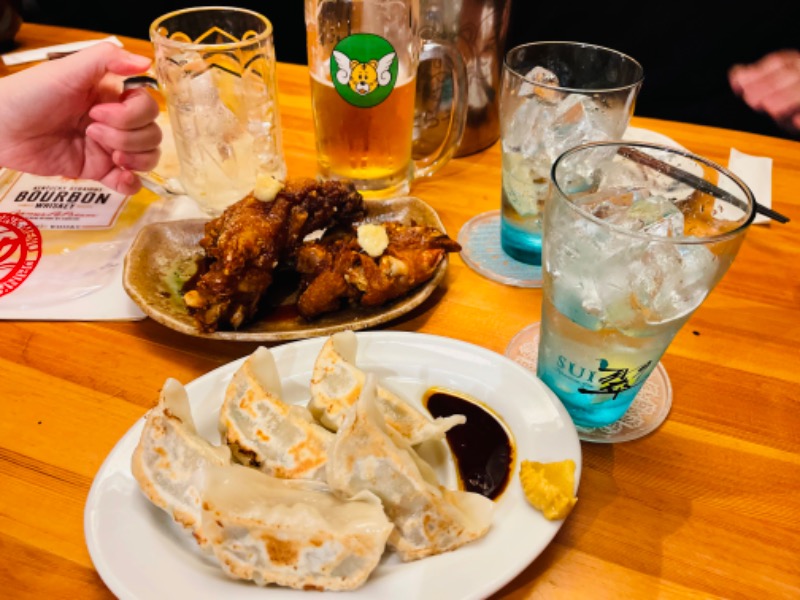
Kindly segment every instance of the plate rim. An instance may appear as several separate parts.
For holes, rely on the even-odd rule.
[[[642,141],[640,142],[655,143],[670,146],[670,145],[682,150],[689,152],[687,148],[670,137],[658,131],[651,129],[633,125],[629,125],[626,129],[622,136],[623,140],[631,142]]]
[[[565,444],[573,447],[569,457],[575,461],[575,494],[580,486],[582,467],[582,448],[577,432],[566,410],[555,395],[529,370],[501,354],[469,342],[434,334],[403,331],[356,332],[359,348],[364,341],[377,343],[388,342],[394,347],[411,340],[416,346],[421,343],[444,354],[449,346],[471,352],[514,371],[524,379],[536,384],[541,394],[540,402],[549,402],[565,425],[558,435],[566,437]],[[125,458],[124,475],[132,480],[129,457],[121,456],[128,445],[137,443],[143,426],[145,413],[135,421],[110,450],[93,479],[84,508],[84,538],[94,568],[110,591],[122,599],[139,599],[116,573],[100,546],[100,534],[93,526],[94,511],[102,492],[101,488],[106,479],[116,474],[119,469],[116,463]],[[549,530],[540,549],[510,564],[502,573],[467,597],[477,599],[498,591],[516,577],[539,557],[551,543],[566,521],[547,521]],[[202,388],[231,375],[250,354],[245,355],[215,368],[185,384],[194,414],[202,398],[197,397]],[[297,348],[299,353],[310,348],[320,348],[327,337],[320,337],[288,342],[271,348],[271,352],[291,352],[286,348]],[[369,578],[363,586],[352,592],[335,592],[338,596],[362,593],[368,594]],[[298,592],[289,588],[270,586],[263,592]],[[516,473],[512,473],[511,485],[520,485]],[[513,431],[518,425],[505,418],[507,426]],[[517,470],[522,459],[531,457],[518,456],[514,464]],[[245,586],[249,584],[231,579],[231,584]],[[281,374],[281,380],[286,381],[292,374]],[[424,560],[402,564],[412,565],[424,563]],[[523,509],[538,513],[528,505]],[[280,359],[280,353],[276,358],[277,363]]]

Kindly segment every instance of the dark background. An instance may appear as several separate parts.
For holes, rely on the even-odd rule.
[[[761,0],[740,6],[736,3],[704,0],[659,2],[616,0],[612,2],[546,2],[518,0],[513,4],[507,45],[539,40],[573,40],[606,46],[628,54],[643,66],[645,76],[634,115],[695,123],[782,137],[792,137],[777,126],[769,116],[755,112],[731,91],[726,74],[733,65],[752,63],[772,51],[787,48],[800,48],[800,0]]]
[[[195,6],[235,6],[252,10],[261,13],[273,23],[277,59],[282,62],[306,64],[306,53],[304,9],[304,0],[243,0],[212,2],[199,2],[171,0],[82,0],[24,0],[23,17],[26,21],[44,24],[62,25],[145,39],[149,39],[149,25],[158,17],[172,11]]]
[[[753,111],[731,92],[726,73],[734,64],[753,62],[773,50],[800,46],[800,0],[762,0],[740,8],[726,2],[696,0],[692,2],[677,0],[662,3],[622,0],[611,2],[513,0],[506,47],[532,41],[569,40],[603,45],[629,54],[643,65],[645,78],[635,111],[635,115],[688,122],[791,138],[767,116]],[[168,0],[140,0],[123,4],[112,1],[24,0],[23,16],[26,21],[70,26],[147,39],[150,23],[163,13],[198,4],[192,2]],[[235,5],[262,13],[273,22],[277,60],[306,65],[304,0],[239,0]]]

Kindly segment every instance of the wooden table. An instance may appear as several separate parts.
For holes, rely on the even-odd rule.
[[[664,426],[641,440],[615,445],[583,444],[583,470],[578,503],[550,547],[495,597],[636,598],[800,598],[800,402],[800,277],[800,143],[707,127],[637,118],[632,124],[666,134],[695,152],[725,164],[730,149],[773,158],[773,206],[793,220],[789,225],[753,226],[733,267],[675,339],[663,359],[674,393],[672,410]],[[10,598],[107,598],[112,596],[95,571],[83,539],[83,508],[93,477],[115,443],[154,403],[167,376],[185,383],[218,366],[252,352],[254,344],[197,340],[145,320],[137,322],[0,322],[0,596]],[[502,286],[478,275],[454,255],[444,284],[425,305],[388,326],[392,329],[432,333],[471,342],[501,353],[518,330],[539,318],[541,290]],[[500,153],[498,144],[481,153],[451,161],[434,179],[416,182],[411,192],[432,204],[453,236],[473,215],[499,207]],[[291,176],[312,176],[316,168],[307,71],[300,66],[278,65],[284,145]],[[105,36],[101,34],[25,24],[18,36],[21,49]],[[127,48],[148,55],[147,41],[123,39]]]

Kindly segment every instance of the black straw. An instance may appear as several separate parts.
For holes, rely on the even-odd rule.
[[[618,153],[623,156],[638,163],[654,169],[694,188],[740,207],[744,204],[742,200],[725,191],[704,179],[628,146],[619,147]],[[760,204],[754,200],[755,211],[780,223],[786,223],[790,221],[788,217]]]

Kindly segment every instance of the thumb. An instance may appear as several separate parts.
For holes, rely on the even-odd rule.
[[[115,47],[115,56],[110,57],[107,66],[109,71],[116,74],[125,76],[139,74],[145,72],[150,66],[152,62],[149,58]]]
[[[146,57],[132,53],[108,42],[102,42],[73,55],[75,58],[79,54],[91,60],[99,72],[110,72],[119,75],[125,76],[143,73],[150,67],[152,61]]]

